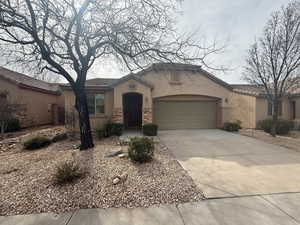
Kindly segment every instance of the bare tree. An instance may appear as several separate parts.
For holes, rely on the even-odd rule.
[[[76,97],[75,107],[78,112],[81,138],[81,150],[93,147],[85,89],[85,84],[88,71],[98,59],[116,60],[124,64],[130,70],[147,67],[151,62],[189,62],[193,61],[199,64],[206,65],[205,61],[206,57],[219,51],[214,44],[209,46],[199,46],[190,36],[177,34],[174,25],[177,1],[175,0],[52,0],[0,0],[0,42],[7,59],[14,59],[14,62],[37,65],[41,71],[47,70],[62,76],[69,82]]]
[[[245,72],[244,76],[247,81],[253,84],[259,85],[263,85],[268,99],[273,104],[273,124],[271,132],[272,136],[276,136],[276,129],[278,118],[280,100],[289,94],[299,87],[300,75],[299,71],[300,65],[300,20],[299,3],[295,1],[282,8],[281,10],[273,13],[270,18],[265,27],[262,37],[252,45],[248,52],[247,64],[245,68]]]
[[[33,77],[40,80],[50,83],[59,83],[61,79],[60,78],[62,77],[56,74],[51,73],[47,73],[43,72],[44,73],[39,73],[33,74]]]

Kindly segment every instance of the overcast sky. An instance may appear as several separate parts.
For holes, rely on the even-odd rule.
[[[244,83],[241,78],[246,51],[255,38],[261,34],[263,27],[272,12],[279,9],[283,4],[287,4],[290,0],[184,0],[182,7],[183,13],[182,18],[178,19],[180,23],[179,27],[184,31],[189,30],[187,31],[197,30],[200,36],[201,37],[205,37],[207,41],[215,39],[219,40],[220,42],[227,41],[227,45],[226,52],[222,55],[213,57],[214,64],[219,65],[224,65],[228,68],[233,69],[224,74],[215,72],[214,74],[228,83]],[[100,66],[95,68],[89,77],[119,77],[125,75],[127,72],[115,70],[115,66],[111,65]]]

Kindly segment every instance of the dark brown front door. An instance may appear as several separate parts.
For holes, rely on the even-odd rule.
[[[135,93],[128,93],[123,95],[123,106],[124,118],[124,122],[125,128],[141,128],[142,124],[142,101],[143,99],[141,94]]]

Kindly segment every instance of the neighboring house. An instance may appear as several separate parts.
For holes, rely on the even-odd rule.
[[[52,84],[39,80],[33,78],[20,73],[15,72],[2,67],[0,67],[0,92],[6,93],[4,97],[12,104],[16,104],[18,110],[16,113],[15,117],[19,119],[22,128],[40,125],[53,124],[57,124],[63,122],[64,116],[64,98],[61,93],[60,88],[58,84]]]
[[[118,79],[106,79],[98,78],[87,80],[86,87],[91,123],[93,128],[99,128],[108,122],[114,122],[123,123],[126,128],[134,128],[141,127],[143,124],[152,122],[158,124],[159,129],[184,129],[207,128],[221,128],[224,122],[240,120],[244,128],[255,128],[258,121],[266,118],[272,114],[272,108],[269,104],[263,92],[264,88],[247,85],[231,85],[217,78],[203,69],[199,66],[183,64],[177,64],[159,63],[152,66],[135,74],[131,74]],[[282,104],[281,116],[286,119],[300,120],[300,92],[299,95],[295,94],[283,100]],[[66,111],[74,111],[75,98],[69,85],[63,85]]]

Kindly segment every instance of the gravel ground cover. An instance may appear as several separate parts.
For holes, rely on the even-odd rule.
[[[0,216],[9,215],[49,212],[59,213],[84,208],[132,207],[147,207],[154,204],[170,203],[177,203],[202,200],[203,196],[186,172],[169,153],[165,146],[156,142],[155,156],[153,161],[143,164],[132,163],[128,158],[112,157],[104,157],[110,152],[121,148],[126,150],[126,146],[120,146],[117,137],[95,142],[96,146],[93,150],[82,152],[74,148],[79,142],[68,140],[53,144],[46,148],[31,152],[22,151],[20,141],[25,140],[29,136],[21,136],[16,140],[5,139],[0,142],[0,184]],[[70,184],[60,186],[53,184],[53,177],[57,163],[73,158],[79,160],[90,168],[90,174]],[[42,135],[49,136],[65,131],[61,126],[37,131],[25,135],[33,136],[38,133]],[[123,176],[127,178],[114,185],[112,180],[117,176]]]
[[[277,145],[288,148],[293,150],[300,151],[300,131],[291,131],[289,135],[285,136],[279,136],[273,137],[269,134],[261,130],[247,129],[242,129],[238,132],[242,135],[243,135],[256,138],[265,142]]]

